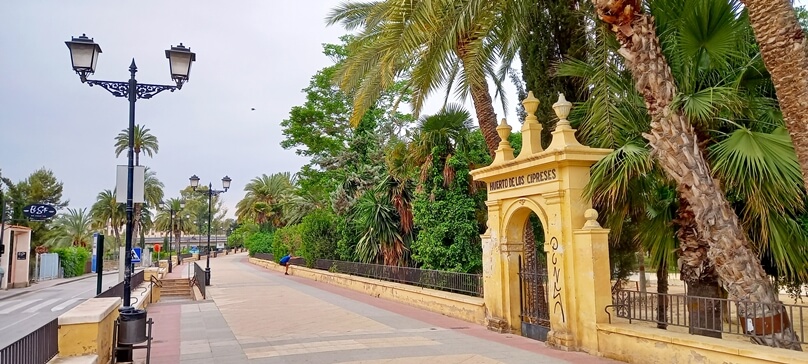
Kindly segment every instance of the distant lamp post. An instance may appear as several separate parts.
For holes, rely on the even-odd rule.
[[[172,274],[172,239],[175,231],[174,226],[174,218],[176,217],[176,213],[180,212],[185,206],[185,200],[180,200],[179,206],[179,210],[174,210],[174,205],[168,202],[168,210],[170,214],[170,230],[169,234],[168,255],[168,272]],[[178,248],[177,254],[178,258],[180,253]],[[178,247],[180,243],[178,240]]]
[[[165,51],[170,66],[171,76],[177,86],[167,85],[143,84],[134,79],[137,69],[134,58],[129,68],[131,78],[126,82],[88,80],[88,76],[94,74],[101,49],[92,39],[83,34],[79,37],[72,37],[70,41],[65,42],[70,51],[72,66],[73,70],[79,75],[81,82],[93,86],[97,85],[107,90],[115,97],[126,97],[129,102],[128,159],[127,189],[126,200],[125,271],[124,277],[123,302],[124,308],[131,308],[131,263],[133,216],[133,176],[134,167],[133,160],[134,156],[135,102],[139,99],[148,99],[165,90],[173,91],[181,88],[184,83],[188,81],[191,65],[195,60],[195,54],[181,44]]]
[[[214,190],[212,187],[212,183],[209,183],[209,189],[206,191],[197,191],[200,180],[198,176],[194,175],[189,178],[192,189],[198,192],[207,194],[209,202],[207,233],[207,243],[206,266],[205,272],[206,286],[210,285],[210,257],[211,251],[210,247],[211,227],[212,203],[212,197],[216,196],[227,191],[230,187],[232,180],[226,175],[222,180],[223,190]]]

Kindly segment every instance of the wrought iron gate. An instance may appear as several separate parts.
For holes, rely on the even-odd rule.
[[[523,336],[546,342],[547,335],[550,329],[548,302],[547,292],[545,288],[548,280],[546,262],[537,260],[534,262],[525,261],[520,255],[519,263],[521,320],[521,332]]]

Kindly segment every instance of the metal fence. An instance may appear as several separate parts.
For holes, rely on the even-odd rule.
[[[124,287],[123,289],[124,282],[122,281],[97,295],[96,297],[122,297],[124,292]],[[144,271],[140,271],[132,276],[130,282],[130,291],[135,288],[139,286],[144,280]]]
[[[48,362],[56,356],[58,352],[58,318],[57,318],[8,346],[0,350],[0,364],[44,364]]]
[[[54,253],[46,253],[44,254],[39,254],[39,268],[37,278],[39,281],[52,279],[59,278],[60,268],[59,258],[58,254]]]
[[[254,256],[254,258],[259,259],[271,261],[275,261],[274,256],[273,254],[269,253],[255,253]]]
[[[203,298],[206,298],[205,285],[206,282],[205,271],[198,263],[194,263],[194,275],[193,282],[198,288]]]
[[[683,294],[665,294],[649,292],[643,294],[637,290],[621,290],[613,291],[613,306],[617,317],[640,321],[657,323],[662,326],[669,325],[689,328],[691,332],[696,331],[708,336],[720,337],[724,334],[746,336],[758,342],[770,342],[782,328],[790,326],[799,338],[800,344],[808,344],[805,335],[806,328],[803,323],[808,315],[808,307],[788,304],[769,304],[748,302],[721,298],[713,298],[690,296]],[[746,314],[746,318],[739,314],[739,310]],[[772,316],[771,312],[781,312]]]
[[[465,273],[431,270],[415,268],[382,265],[319,259],[315,263],[315,268],[336,272],[400,283],[473,296],[482,297],[483,293],[482,275]]]

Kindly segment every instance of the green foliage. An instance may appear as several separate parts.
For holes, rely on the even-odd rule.
[[[50,226],[45,222],[30,221],[23,214],[24,207],[30,204],[37,203],[51,204],[58,210],[63,209],[68,205],[68,201],[62,201],[63,183],[57,180],[52,171],[44,168],[40,168],[32,173],[25,179],[15,184],[9,178],[2,178],[2,182],[6,185],[8,192],[4,194],[7,221],[17,225],[26,226],[32,228],[32,248],[43,244],[52,236]]]
[[[240,225],[227,237],[227,244],[231,247],[235,247],[246,246],[246,239],[253,235],[259,231],[259,226],[256,224],[247,222]]]
[[[482,255],[479,226],[476,217],[476,213],[479,206],[475,198],[457,189],[436,192],[433,202],[427,193],[416,194],[416,198],[413,204],[413,212],[414,220],[419,229],[417,238],[411,245],[412,258],[426,269],[446,270],[473,273],[479,273],[482,269]]]
[[[300,232],[302,243],[301,250],[297,253],[304,258],[308,266],[313,266],[317,259],[337,259],[337,244],[338,238],[337,231],[337,216],[330,211],[318,210],[311,213],[304,218],[300,225]]]
[[[278,260],[288,253],[295,255],[298,255],[302,245],[301,228],[300,230],[301,225],[294,225],[286,226],[275,231],[274,235],[274,239],[271,252],[274,256],[276,260]]]
[[[253,256],[258,253],[273,253],[273,246],[274,236],[272,233],[264,232],[257,232],[245,238],[244,245],[249,251],[250,256]]]
[[[80,247],[67,247],[65,248],[58,248],[50,249],[50,252],[58,254],[61,265],[63,268],[65,278],[80,276],[84,274],[86,264],[90,257],[90,253],[86,248]]]

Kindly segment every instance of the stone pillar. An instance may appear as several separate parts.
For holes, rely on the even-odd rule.
[[[503,287],[503,275],[506,271],[500,258],[501,254],[500,246],[502,237],[500,236],[501,226],[501,202],[497,200],[490,200],[485,202],[488,208],[488,229],[481,237],[482,243],[484,298],[486,310],[486,325],[488,329],[499,332],[508,332],[510,329],[505,311],[506,299]]]
[[[577,275],[575,284],[576,288],[575,294],[580,297],[588,297],[577,301],[576,320],[578,324],[575,328],[576,343],[579,349],[592,354],[598,354],[598,346],[597,323],[608,323],[608,317],[604,308],[612,302],[611,291],[608,238],[609,230],[601,227],[597,221],[598,213],[593,209],[588,209],[585,214],[586,222],[582,229],[575,230],[574,264]]]

